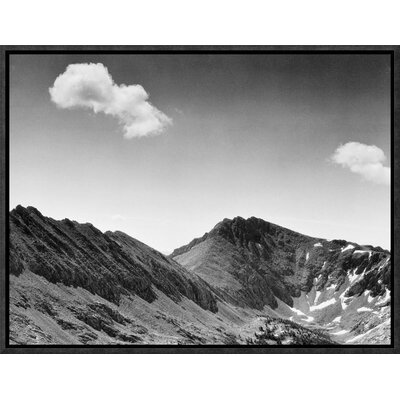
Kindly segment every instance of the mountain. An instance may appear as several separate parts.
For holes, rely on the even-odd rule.
[[[246,220],[240,217],[231,220],[227,218],[218,224],[208,233],[173,252],[171,257],[206,281],[224,300],[239,307],[255,309],[266,312],[273,310],[278,316],[299,322],[303,325],[326,329],[339,341],[346,343],[359,343],[390,342],[391,254],[379,247],[362,246],[342,240],[327,240],[310,237],[253,217]]]
[[[122,232],[102,232],[89,223],[83,224],[67,219],[59,221],[43,216],[36,208],[19,206],[10,212],[10,344],[289,344],[386,343],[390,338],[390,252],[369,246],[360,246],[343,241],[327,241],[306,236],[255,218],[224,220],[207,234],[176,250],[168,257]]]
[[[75,343],[110,342],[153,342],[159,336],[161,342],[175,341],[174,336],[183,343],[189,338],[184,325],[174,321],[174,316],[182,317],[189,324],[197,321],[199,314],[215,320],[218,309],[216,297],[205,282],[196,275],[189,272],[177,263],[151,248],[121,232],[109,232],[103,233],[90,224],[82,224],[66,219],[59,221],[45,217],[35,208],[18,206],[10,214],[10,270],[11,276],[10,293],[11,313],[10,328],[12,341],[16,343],[52,343],[65,341]],[[216,334],[222,342],[226,339],[223,327]],[[173,325],[164,331],[164,326]],[[181,329],[183,334],[174,334]],[[200,332],[207,330],[196,328]]]
[[[10,217],[10,266],[11,272],[17,275],[26,269],[45,278],[52,283],[62,283],[69,286],[81,287],[119,306],[122,295],[136,295],[150,303],[157,298],[155,287],[173,300],[180,300],[183,295],[206,310],[217,311],[216,301],[204,282],[196,276],[189,273],[177,263],[138,241],[121,232],[109,232],[103,233],[90,224],[80,224],[66,219],[60,222],[45,217],[33,207],[17,207]]]

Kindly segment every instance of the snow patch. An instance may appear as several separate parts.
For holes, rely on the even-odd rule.
[[[341,320],[341,316],[337,316],[339,317],[334,318],[332,322],[337,322],[338,324]]]
[[[356,274],[356,270],[355,269],[352,273],[348,274],[348,277],[351,284],[356,280],[362,278],[365,274],[365,270],[360,274]]]
[[[307,252],[306,257],[306,261],[310,260],[309,259],[309,252]]]
[[[316,295],[314,301],[314,305],[316,305],[319,297],[320,297],[321,293],[321,291],[316,291]]]
[[[289,307],[293,312],[300,316],[306,316],[306,314],[302,312],[302,311],[295,308]]]
[[[366,290],[364,293],[365,296],[369,296],[368,297],[367,299],[368,303],[372,303],[373,299],[374,301],[374,296],[373,298],[370,294],[371,291],[370,290]]]
[[[350,283],[352,283],[357,279],[357,275],[356,275],[355,271],[350,274],[348,274],[348,276]]]
[[[350,331],[344,330],[340,330],[342,331],[332,333],[332,335],[342,335],[347,333]]]
[[[316,278],[315,276],[313,283],[314,281],[314,285],[316,285],[318,281],[319,281],[322,276],[322,274],[319,274]]]
[[[362,334],[361,334],[352,338],[352,339],[347,340],[346,343],[352,343],[360,339],[364,336],[365,336],[367,332]]]
[[[346,300],[345,297],[349,298],[348,297],[347,295],[346,297],[346,291],[347,293],[346,289],[339,297],[341,302],[342,309],[344,310],[348,307],[349,303],[348,305],[345,301]]]
[[[391,296],[390,293],[390,289],[389,291],[386,287],[385,295],[384,296],[380,296],[379,300],[376,304],[376,305],[380,305],[384,304],[389,300]]]
[[[317,242],[319,243],[317,243],[312,246],[317,247],[323,247],[321,243]]]
[[[378,269],[378,271],[382,270],[388,263],[390,259],[390,257],[387,257],[385,260]]]
[[[343,247],[341,251],[342,253],[344,252],[355,248],[355,246],[350,244],[348,244],[344,249]]]
[[[357,309],[357,311],[358,313],[363,312],[367,312],[374,311],[370,308],[366,307],[361,307]]]
[[[305,322],[310,322],[314,321],[314,318],[310,316],[307,315],[300,310],[297,309],[293,307],[289,307],[291,310],[299,316],[300,316],[301,319],[307,321]],[[294,318],[292,317],[291,317],[292,319]]]
[[[310,307],[310,311],[312,311],[322,309],[327,307],[331,305],[336,303],[336,299],[335,298],[331,298],[333,299],[328,300],[317,305],[313,306]]]

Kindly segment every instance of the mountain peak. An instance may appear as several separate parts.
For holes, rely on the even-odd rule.
[[[39,210],[32,206],[29,206],[25,207],[21,205],[17,205],[11,212],[11,214],[16,214],[21,216],[30,215],[36,215],[42,218],[43,216],[40,212]]]
[[[253,216],[246,219],[240,216],[237,216],[232,219],[226,218],[216,224],[212,230],[206,233],[201,237],[193,239],[190,243],[174,250],[170,257],[174,257],[188,251],[193,247],[209,238],[221,237],[232,243],[238,242],[246,246],[249,242],[260,243],[266,235],[269,236],[274,236],[287,234],[293,236],[310,239],[314,239],[304,235],[303,235]]]
[[[208,234],[209,237],[217,236],[221,236],[233,243],[238,241],[245,245],[251,242],[258,243],[262,242],[264,237],[267,236],[278,238],[277,237],[289,236],[293,238],[298,238],[302,240],[319,240],[321,239],[311,237],[291,230],[286,228],[253,216],[246,219],[240,216],[230,219],[226,218],[215,226]]]
[[[311,321],[318,317],[317,313],[310,315],[313,311],[335,303],[336,318],[347,306],[343,299],[346,294],[349,302],[365,293],[371,297],[363,296],[363,300],[355,301],[351,311],[357,315],[366,308],[372,310],[370,304],[385,295],[390,288],[390,253],[379,252],[374,249],[365,249],[357,244],[342,240],[329,241],[315,238],[298,233],[255,217],[247,218],[237,217],[232,219],[226,219],[217,224],[209,233],[174,251],[172,258],[189,270],[196,273],[220,294],[222,298],[238,306],[262,310],[266,306],[279,311],[286,307],[297,316],[295,309],[301,311],[301,315]],[[317,294],[326,291],[319,305]],[[300,309],[306,302],[308,307]]]

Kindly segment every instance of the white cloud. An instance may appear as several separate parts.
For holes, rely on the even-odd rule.
[[[104,64],[84,63],[86,64],[70,64],[62,74],[57,77],[53,85],[49,90],[52,101],[61,108],[87,108],[92,110],[96,113],[101,112],[116,117],[121,124],[126,138],[141,137],[162,133],[172,120],[148,101],[149,95],[141,85],[116,85]]]
[[[338,147],[333,155],[332,154],[331,160],[345,168],[349,168],[354,173],[361,175],[366,180],[379,184],[390,185],[390,168],[383,165],[386,159],[385,155],[382,149],[374,145],[368,145],[356,142],[349,142]]]

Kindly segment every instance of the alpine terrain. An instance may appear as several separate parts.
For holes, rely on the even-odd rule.
[[[379,247],[363,246],[342,240],[331,241],[310,237],[253,217],[246,220],[240,217],[224,220],[203,236],[176,250],[168,257],[122,232],[102,232],[89,223],[82,224],[66,219],[59,221],[43,216],[36,208],[19,206],[10,212],[10,344],[162,344],[283,345],[390,344],[391,253]]]

